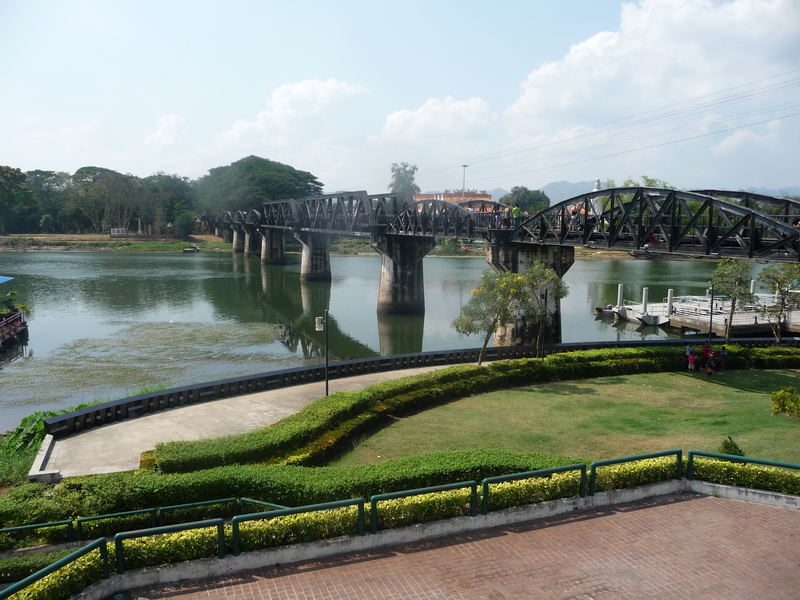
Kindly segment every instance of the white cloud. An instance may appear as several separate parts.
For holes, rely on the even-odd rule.
[[[302,132],[310,132],[308,125],[313,122],[317,125],[330,110],[346,100],[367,93],[363,86],[340,81],[330,78],[324,81],[314,79],[282,85],[273,91],[267,108],[258,113],[254,121],[237,120],[230,129],[219,136],[219,143],[227,146],[266,140],[274,144],[282,145],[291,142],[294,137]],[[322,134],[319,128],[316,133],[311,132],[314,136]]]
[[[520,97],[505,111],[507,137],[510,145],[531,144],[535,138],[551,140],[551,144],[532,146],[531,151],[545,161],[538,164],[559,165],[596,155],[652,146],[702,134],[706,128],[678,131],[716,116],[721,122],[719,129],[728,129],[781,115],[765,112],[768,105],[797,99],[796,88],[767,94],[768,78],[797,69],[800,52],[800,3],[793,0],[736,0],[724,3],[707,0],[642,0],[637,4],[624,4],[618,32],[602,32],[574,46],[563,60],[535,68],[522,84]],[[683,167],[706,148],[721,157],[733,151],[752,152],[765,141],[763,136],[748,129],[737,130],[722,142],[714,135],[701,145],[687,146],[683,143],[599,164],[611,169],[632,165],[649,170],[650,174],[681,184]],[[753,93],[761,89],[763,94],[704,108],[685,101],[725,90],[730,92],[706,98],[706,103],[739,93]],[[563,154],[566,149],[605,144],[606,149]],[[573,167],[571,176],[580,179],[580,172],[594,167]],[[783,132],[774,129],[768,135],[777,139]],[[634,138],[622,148],[611,145]],[[764,79],[761,84],[739,87]],[[621,177],[625,174],[614,172],[608,176]],[[749,120],[742,115],[746,112],[753,113]],[[553,148],[563,152],[556,157]]]
[[[433,138],[446,137],[450,139],[460,139],[474,134],[476,130],[482,131],[497,118],[491,112],[487,103],[478,97],[460,101],[448,96],[443,99],[431,98],[416,110],[402,110],[393,112],[386,117],[386,122],[381,134],[385,139],[414,140],[423,143]]]
[[[182,138],[185,121],[173,113],[163,116],[158,120],[157,129],[146,137],[144,141],[145,145],[154,146],[171,146]]]

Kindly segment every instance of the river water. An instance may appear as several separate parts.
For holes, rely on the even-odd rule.
[[[204,252],[193,254],[83,253],[67,252],[0,252],[0,274],[16,278],[0,287],[0,293],[15,289],[30,307],[28,346],[0,355],[0,432],[16,427],[22,417],[38,410],[57,410],[100,398],[113,399],[130,395],[146,385],[176,386],[324,361],[324,334],[314,330],[314,319],[329,309],[329,360],[480,346],[481,338],[460,336],[450,326],[488,265],[482,259],[429,257],[424,260],[426,312],[425,317],[378,317],[376,312],[380,266],[379,256],[331,257],[332,283],[300,283],[298,255],[291,255],[287,266],[262,265],[258,259],[222,252]],[[667,337],[659,328],[629,329],[596,319],[594,307],[616,302],[618,283],[624,283],[626,300],[640,300],[643,286],[648,286],[650,302],[659,302],[671,287],[676,295],[703,295],[716,264],[709,261],[578,260],[565,277],[571,293],[562,302],[563,341],[629,340]]]

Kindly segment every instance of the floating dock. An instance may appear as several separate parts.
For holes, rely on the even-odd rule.
[[[668,290],[668,297],[661,302],[652,303],[648,301],[648,287],[643,288],[642,302],[627,301],[623,299],[623,285],[619,283],[617,305],[596,309],[606,314],[612,313],[616,319],[637,322],[646,325],[677,328],[705,333],[711,331],[714,335],[724,336],[730,316],[730,303],[726,297],[720,296],[673,296],[673,290]],[[732,335],[742,337],[772,333],[771,325],[762,307],[770,303],[772,296],[760,294],[758,306],[749,303],[736,309],[732,318]],[[800,311],[788,311],[785,331],[792,333],[800,333]]]

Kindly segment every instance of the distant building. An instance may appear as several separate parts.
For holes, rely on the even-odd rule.
[[[467,201],[492,201],[492,196],[485,191],[469,190],[460,190],[454,191],[446,190],[442,193],[422,194],[414,194],[414,201],[431,200],[437,200],[455,203],[460,203],[462,200]]]

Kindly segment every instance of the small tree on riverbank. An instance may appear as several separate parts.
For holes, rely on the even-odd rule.
[[[472,296],[467,304],[462,307],[460,315],[451,325],[457,332],[464,335],[483,334],[484,338],[478,361],[479,366],[485,358],[485,350],[491,337],[499,328],[515,322],[520,315],[530,322],[539,323],[537,339],[537,355],[540,348],[546,320],[550,313],[548,305],[566,296],[568,292],[568,288],[553,270],[546,267],[541,263],[536,263],[524,274],[506,272],[498,273],[488,270],[483,272],[479,286],[472,291]]]
[[[747,261],[736,259],[726,259],[718,263],[712,277],[712,281],[717,291],[728,296],[730,303],[729,315],[726,324],[725,335],[726,343],[730,343],[733,319],[737,305],[752,301],[754,295],[750,293],[748,276],[751,266]]]
[[[790,310],[800,309],[800,265],[794,264],[771,264],[763,269],[758,278],[774,295],[773,301],[769,303],[758,303],[768,318],[777,344],[781,342],[783,328]]]

